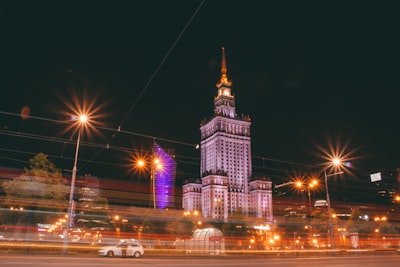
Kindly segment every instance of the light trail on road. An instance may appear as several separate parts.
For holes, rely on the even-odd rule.
[[[391,255],[346,256],[320,257],[273,257],[275,258],[258,256],[254,257],[228,256],[216,256],[212,255],[206,256],[197,256],[193,257],[187,256],[177,257],[171,256],[140,258],[141,259],[131,258],[114,258],[92,257],[79,256],[75,257],[67,256],[47,256],[1,255],[0,266],[15,267],[39,266],[44,267],[62,267],[73,266],[80,267],[103,266],[123,266],[148,267],[148,266],[161,267],[199,266],[216,267],[220,266],[241,267],[259,267],[263,266],[280,267],[286,267],[290,266],[301,267],[318,267],[322,266],[327,267],[381,267],[383,262],[386,267],[398,267],[400,256],[391,254]]]

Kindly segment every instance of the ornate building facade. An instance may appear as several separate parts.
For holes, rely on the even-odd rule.
[[[214,114],[210,119],[202,121],[200,126],[201,140],[200,178],[192,179],[183,185],[182,200],[183,209],[187,211],[200,210],[204,218],[220,220],[226,220],[235,213],[241,213],[247,216],[259,218],[267,222],[272,222],[272,183],[264,178],[252,178],[251,136],[250,132],[251,120],[249,116],[243,116],[239,117],[236,113],[235,97],[231,90],[232,82],[228,79],[225,51],[222,47],[221,76],[216,85],[218,94],[214,98]]]

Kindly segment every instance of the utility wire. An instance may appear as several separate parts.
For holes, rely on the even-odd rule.
[[[75,144],[75,142],[69,139],[57,138],[49,136],[33,134],[26,133],[20,132],[14,132],[7,130],[0,130],[0,135],[5,135],[14,137],[23,138],[48,142],[55,142],[60,143]],[[142,151],[132,148],[117,146],[111,146],[107,147],[103,144],[82,141],[80,146],[98,148],[110,150],[127,153],[131,153],[132,151],[140,152]],[[175,155],[175,160],[184,164],[189,164],[195,166],[199,166],[199,158],[191,156],[183,155]],[[282,168],[275,168],[257,165],[253,165],[254,168],[263,170],[265,172],[266,170],[276,172],[282,173],[286,174],[290,172],[289,167],[288,169]],[[293,165],[303,165],[300,163],[293,162],[263,157],[253,156],[253,158],[261,158],[268,161],[273,162],[285,163],[286,165],[289,163]],[[33,155],[35,154],[22,151],[12,151],[4,149],[0,149],[0,151],[15,152]],[[80,159],[81,162],[90,163],[98,163],[98,161],[84,159]],[[60,158],[69,159],[68,157],[60,156],[54,156],[54,155],[50,157],[56,158]],[[114,165],[111,163],[103,163],[109,165]],[[179,143],[184,143],[177,141],[173,141]],[[268,174],[272,177],[274,175]]]
[[[30,116],[26,116],[30,119],[33,119],[38,120],[50,122],[64,124],[72,124],[72,122],[70,121],[66,121],[51,119],[42,117],[34,116],[28,115]],[[0,111],[0,114],[8,115],[13,116],[20,117],[24,117],[21,114],[8,112],[4,111]]]
[[[193,148],[196,144],[189,143],[177,140],[174,140],[161,137],[154,136],[146,134],[128,131],[124,130],[120,130],[119,132],[129,135],[137,136],[146,138],[151,139],[155,139],[163,141],[170,143],[173,143],[188,146]],[[43,121],[50,122],[58,124],[71,124],[74,122],[70,121],[67,121],[51,119],[35,116],[29,116],[29,119],[31,119]],[[105,127],[99,126],[91,126],[98,130],[113,131],[116,129],[112,128]],[[20,114],[2,111],[0,111],[0,114],[8,115],[12,116],[21,117],[21,115]],[[6,133],[10,131],[0,130],[3,134],[8,134]],[[17,136],[24,133],[17,132],[19,133],[15,133],[14,132],[15,136]],[[44,138],[52,138],[56,139],[57,138],[45,136],[47,137]],[[108,145],[104,145],[105,149]],[[75,142],[70,142],[71,144]],[[29,135],[31,134],[26,134]]]
[[[315,166],[307,164],[294,162],[289,161],[285,161],[276,159],[269,158],[257,156],[253,156],[253,158],[260,159],[264,161],[265,160],[276,162],[283,163],[291,165],[296,165],[304,167],[315,168]]]
[[[153,73],[149,80],[144,87],[140,93],[138,97],[132,105],[125,116],[121,122],[119,126],[119,129],[121,129],[124,123],[130,115],[130,114],[133,110],[146,90],[147,90],[149,86],[160,69],[166,60],[167,58],[175,47],[177,43],[180,39],[196,15],[199,11],[203,4],[204,4],[205,0],[203,0],[193,14],[189,20],[168,51],[156,69]]]
[[[122,120],[118,127],[111,136],[110,140],[108,142],[107,146],[109,146],[114,138],[116,137],[117,133],[122,131],[122,127],[125,122],[126,121],[141,98],[152,82],[154,78],[176,45],[182,36],[193,20],[196,15],[199,11],[203,4],[204,4],[205,0],[202,0],[201,2],[191,17],[168,51],[160,63],[157,67],[144,87],[141,91],[139,95],[129,109],[125,116]],[[97,153],[91,158],[93,159],[97,157],[98,155],[104,151],[104,149],[97,151]],[[87,165],[85,163],[81,168],[82,170],[82,168]],[[155,140],[154,136],[152,140]],[[171,140],[166,140],[169,141]]]
[[[274,168],[264,165],[264,161],[282,164],[290,166],[297,166],[309,168],[315,168],[315,166],[298,162],[288,161],[253,155],[252,158],[258,160],[262,160],[263,165],[262,166],[254,164],[253,166],[255,169],[259,169],[284,173],[285,177],[290,172],[289,168]],[[76,142],[69,139],[58,138],[49,136],[26,133],[18,131],[18,132],[0,129],[0,135],[6,135],[15,137],[24,138],[49,142],[54,142],[72,144],[76,144]],[[81,142],[81,146],[99,148],[104,152],[105,149],[128,153],[135,152],[141,152],[133,148],[130,148],[118,146],[112,146],[90,142],[85,142]],[[152,139],[156,139],[171,143],[193,147],[196,145],[178,140],[174,140],[133,132],[122,130],[118,131],[124,134],[137,136]],[[31,119],[59,124],[72,124],[72,122],[45,118],[36,116],[28,116]],[[177,158],[186,158],[197,162],[189,163],[192,165],[199,165],[199,158],[182,155],[176,155]],[[98,130],[109,131],[115,131],[115,128],[110,128],[98,126],[92,126]],[[22,117],[21,115],[15,113],[0,111],[0,114]],[[94,163],[98,162],[94,160],[94,156],[89,160],[79,160],[85,164]],[[184,160],[177,160],[181,163],[188,163]],[[267,174],[270,176],[276,176],[272,174]],[[65,157],[59,157],[62,158],[68,159]],[[108,165],[112,164],[104,163]]]

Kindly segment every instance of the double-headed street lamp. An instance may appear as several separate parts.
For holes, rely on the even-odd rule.
[[[161,171],[163,170],[163,166],[161,160],[157,157],[153,157],[153,158],[150,164],[150,186],[151,198],[153,203],[153,207],[155,210],[156,206],[156,201],[155,182],[155,178],[157,171]],[[146,161],[142,159],[138,159],[136,164],[138,168],[142,169],[145,168],[146,168]]]
[[[311,190],[315,189],[318,185],[318,183],[319,183],[317,179],[313,179],[309,181],[307,185],[307,191],[309,206],[309,212],[310,218],[312,213],[311,195]],[[301,181],[297,181],[296,183],[296,187],[300,189],[302,189],[304,185],[305,184]]]

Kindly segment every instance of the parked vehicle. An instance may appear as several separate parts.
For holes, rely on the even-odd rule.
[[[314,204],[314,207],[327,207],[328,205],[327,201],[325,200],[316,200]]]
[[[115,245],[107,246],[103,247],[98,250],[98,254],[101,256],[112,257],[117,256],[122,257],[123,255],[123,250],[126,249],[126,257],[133,257],[138,258],[143,256],[144,252],[143,246],[137,241],[122,241]]]

